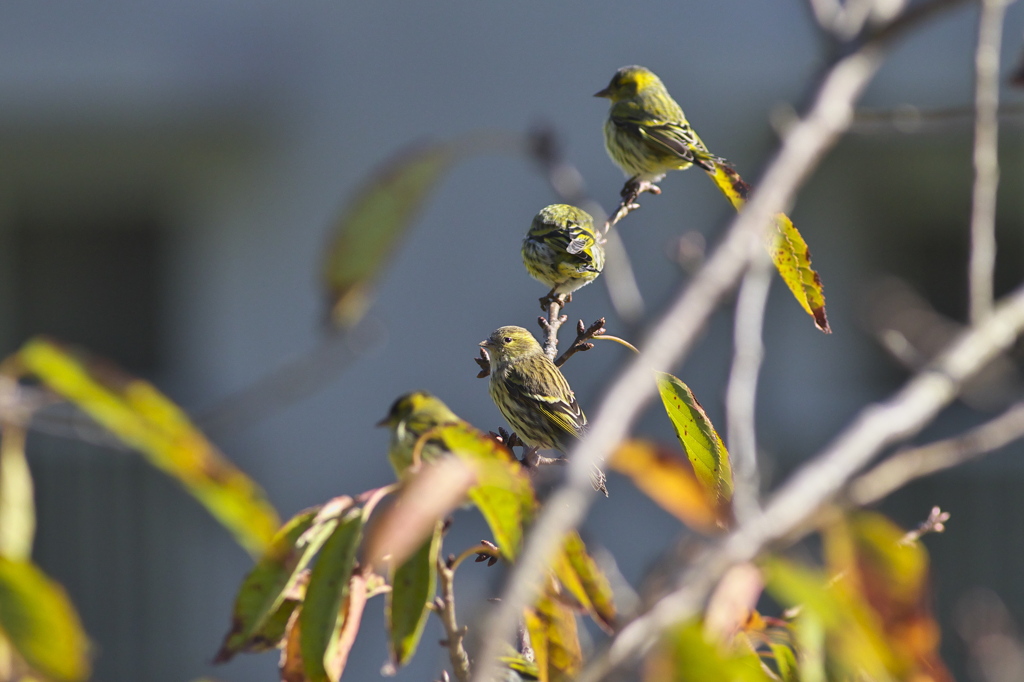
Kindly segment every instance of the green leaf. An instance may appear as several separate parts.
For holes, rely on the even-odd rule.
[[[800,670],[794,649],[789,645],[782,643],[769,643],[769,647],[772,653],[772,659],[774,663],[782,682],[800,682]]]
[[[523,526],[531,520],[536,506],[536,501],[529,477],[507,449],[483,433],[467,425],[453,424],[440,427],[435,430],[446,446],[454,455],[473,466],[476,476],[476,484],[470,488],[468,495],[485,519],[503,556],[512,561],[519,551],[523,534]]]
[[[772,558],[765,561],[765,573],[769,591],[784,605],[801,607],[799,619],[808,618],[819,621],[824,625],[830,678],[885,680],[904,679],[892,674],[897,664],[884,634],[866,602],[844,579],[830,580],[822,573],[779,558]]]
[[[771,682],[772,678],[762,666],[759,656],[748,646],[739,643],[731,650],[727,650],[706,638],[700,623],[689,623],[669,631],[645,668],[645,680],[656,682],[699,680],[722,682]]]
[[[374,170],[371,176],[356,193],[353,201],[341,217],[334,229],[323,273],[331,310],[331,320],[338,327],[349,327],[361,318],[370,301],[372,284],[399,244],[401,239],[422,209],[427,198],[444,175],[465,152],[465,144],[457,142],[435,143],[404,150]]]
[[[82,362],[56,343],[43,338],[35,338],[26,343],[17,355],[24,368],[36,376],[48,387],[77,406],[125,443],[143,453],[152,464],[178,480],[233,534],[237,541],[253,555],[261,554],[273,537],[280,523],[277,515],[259,486],[227,460],[190,421],[185,413],[149,383],[123,374],[108,364]]]
[[[610,634],[615,630],[616,610],[614,603],[614,596],[607,578],[587,551],[585,544],[577,532],[573,531],[567,535],[561,552],[555,563],[555,573],[561,583],[589,613],[595,622]]]
[[[30,560],[36,524],[33,481],[25,455],[26,431],[19,423],[7,422],[0,425],[0,556],[14,560]]]
[[[704,410],[688,387],[676,377],[666,373],[658,373],[657,380],[660,396],[678,437],[693,467],[697,478],[717,506],[731,501],[733,488],[732,472],[728,452]]]
[[[64,590],[28,561],[17,561],[0,558],[0,627],[15,649],[30,667],[49,680],[72,682],[88,678],[90,670],[87,640],[78,617]]]
[[[544,682],[561,682],[573,679],[579,672],[582,666],[582,657],[575,616],[570,608],[548,595],[542,595],[532,607],[524,609],[524,619],[534,653],[540,680]]]
[[[435,527],[433,535],[424,542],[421,548],[396,570],[391,580],[392,589],[386,598],[385,614],[387,619],[390,639],[392,661],[397,666],[404,666],[414,655],[430,612],[429,606],[436,594],[437,580],[437,557],[440,549],[443,523],[438,522]]]
[[[857,511],[849,514],[839,523],[832,524],[825,533],[825,553],[830,572],[842,575],[843,584],[870,608],[883,633],[895,663],[894,677],[906,680],[926,675],[935,680],[951,680],[952,676],[946,669],[939,655],[940,629],[931,612],[931,592],[929,588],[927,553],[921,543],[904,541],[905,531],[877,512]]]
[[[326,540],[337,524],[338,515],[353,505],[350,497],[336,498],[322,507],[314,507],[298,513],[279,530],[262,556],[243,581],[235,601],[231,628],[214,662],[224,662],[240,651],[262,651],[277,646],[283,635],[290,613],[296,602],[286,598],[299,575]]]
[[[357,551],[362,535],[365,518],[362,509],[351,509],[341,519],[323,545],[317,561],[312,570],[298,624],[301,631],[300,646],[304,669],[309,682],[324,682],[330,678],[325,665],[325,656],[343,624],[342,606],[347,598]]]

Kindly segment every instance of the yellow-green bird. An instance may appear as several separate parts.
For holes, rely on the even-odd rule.
[[[389,428],[391,433],[388,457],[397,476],[401,477],[406,469],[413,463],[413,453],[422,436],[434,428],[445,425],[465,423],[441,400],[426,391],[414,391],[406,394],[395,400],[385,418],[378,422],[377,426]],[[422,460],[429,460],[437,457],[448,451],[444,443],[437,439],[427,438],[421,445],[420,456]]]
[[[486,349],[490,366],[489,391],[493,401],[519,438],[530,448],[559,450],[564,453],[585,435],[587,420],[566,379],[559,369],[544,353],[542,348],[530,332],[518,326],[504,326],[495,330],[479,345]],[[603,473],[595,468],[594,487],[607,495]]]
[[[593,220],[590,214],[575,206],[564,204],[553,204],[541,209],[533,219],[522,246],[523,263],[530,275],[551,289],[546,299],[564,296],[570,301],[573,292],[597,278],[603,269],[605,254],[601,241],[594,229]]]
[[[670,95],[661,80],[651,71],[641,66],[626,66],[617,70],[608,86],[593,96],[611,99],[610,115],[603,128],[607,153],[629,178],[626,186],[633,185],[640,191],[659,191],[652,183],[662,179],[669,170],[683,170],[695,165],[707,171],[714,172],[716,164],[725,163],[724,159],[711,154],[687,121],[682,109]]]

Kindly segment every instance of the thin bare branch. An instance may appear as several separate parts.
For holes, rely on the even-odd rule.
[[[1024,436],[1024,401],[1014,405],[997,417],[958,436],[922,446],[901,450],[856,479],[850,486],[848,497],[853,504],[860,506],[871,504],[882,499],[911,481],[964,463],[994,451]]]
[[[736,306],[734,329],[734,354],[725,399],[728,445],[734,473],[734,509],[737,520],[741,523],[760,512],[755,410],[758,376],[763,358],[762,329],[768,294],[773,275],[772,263],[764,249],[758,248],[742,281]]]
[[[1003,22],[1007,0],[982,0],[975,63],[976,88],[975,95],[975,129],[973,158],[975,174],[972,202],[969,280],[970,321],[977,323],[991,313],[993,298],[993,285],[996,251],[995,226],[996,202],[999,171],[998,162],[998,129],[999,55]]]
[[[558,333],[561,327],[567,320],[567,316],[559,314],[565,304],[565,297],[551,297],[547,301],[547,317],[539,316],[538,322],[544,334],[543,350],[549,359],[554,360],[558,352]]]
[[[905,534],[900,540],[898,544],[902,546],[909,546],[918,542],[922,536],[931,533],[943,533],[947,527],[945,525],[951,517],[950,513],[942,511],[940,507],[934,506],[930,511],[929,516],[914,529]]]
[[[906,104],[890,109],[874,109],[862,108],[857,110],[854,122],[850,129],[851,134],[873,135],[882,134],[953,133],[965,130],[975,121],[975,110],[973,106],[963,106],[929,109],[924,109],[913,105]],[[998,108],[997,117],[1001,125],[1013,125],[1018,127],[1024,124],[1024,104],[1010,103],[1001,103]]]
[[[460,682],[470,682],[470,660],[463,644],[467,628],[458,625],[454,600],[454,572],[456,567],[454,559],[446,560],[439,556],[437,561],[438,577],[441,588],[441,594],[435,601],[433,607],[440,619],[446,634],[446,638],[442,643],[448,650],[455,677]]]
[[[602,335],[606,332],[605,326],[606,320],[602,317],[597,320],[587,328],[581,319],[578,321],[576,338],[571,346],[560,356],[553,361],[556,366],[561,367],[570,357],[579,352],[590,350],[594,345],[591,340]]]

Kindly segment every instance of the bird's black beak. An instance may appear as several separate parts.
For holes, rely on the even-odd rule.
[[[610,96],[610,86],[599,91],[593,95],[594,97],[609,98]]]
[[[484,348],[488,348],[491,346],[491,342],[488,340],[483,340],[485,341],[481,341],[478,345]]]
[[[386,417],[376,423],[375,424],[376,427],[385,427],[389,426],[389,418],[387,415]]]

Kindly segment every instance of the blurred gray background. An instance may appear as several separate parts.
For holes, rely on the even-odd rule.
[[[613,209],[623,178],[604,153],[600,130],[608,102],[591,98],[620,65],[643,63],[661,76],[709,147],[754,182],[776,141],[769,120],[803,104],[811,78],[825,66],[826,49],[803,2],[537,2],[357,3],[42,2],[35,0],[0,5],[0,350],[6,355],[33,333],[47,332],[91,349],[150,379],[196,414],[316,345],[324,306],[317,279],[328,229],[368,170],[411,142],[481,130],[523,131],[541,120],[551,125],[605,210]],[[482,157],[465,162],[444,182],[386,273],[370,315],[374,348],[324,389],[264,419],[210,434],[227,455],[261,483],[284,517],[337,494],[354,493],[391,481],[383,433],[372,426],[401,392],[429,388],[481,429],[504,425],[472,363],[477,343],[498,325],[517,324],[534,329],[542,287],[523,272],[518,246],[534,212],[557,199],[541,176],[518,158]],[[803,191],[791,215],[810,245],[825,287],[834,335],[820,334],[778,281],[772,286],[759,410],[765,480],[770,485],[826,443],[864,402],[886,396],[906,375],[872,338],[871,327],[927,318],[888,277],[897,276],[944,315],[963,321],[971,172],[971,123],[956,115],[937,126],[874,127],[846,137]],[[36,559],[68,588],[96,645],[95,679],[179,682],[207,675],[226,680],[274,679],[276,655],[243,656],[217,669],[209,663],[228,626],[233,595],[251,561],[190,497],[128,452],[47,433],[33,433],[29,447],[40,509]],[[926,481],[897,496],[887,509],[906,525],[917,524],[935,503],[954,514],[947,534],[926,539],[936,564],[935,591],[946,628],[944,652],[962,674],[964,647],[953,627],[956,604],[976,586],[995,590],[1024,625],[1020,446],[986,462]],[[688,276],[673,257],[680,234],[697,232],[713,245],[733,210],[701,172],[672,174],[621,227],[650,314],[656,314]],[[947,13],[898,45],[863,101],[870,108],[944,109],[971,104],[976,11],[972,4]],[[636,583],[658,554],[686,531],[613,475],[610,500],[599,500],[584,530],[589,541],[613,551],[626,578]],[[1011,121],[1002,129],[998,291],[1021,281],[1023,256],[1020,128]],[[728,365],[731,313],[722,312],[680,374],[724,432],[722,399]],[[586,410],[625,358],[621,347],[606,344],[568,363],[566,373]],[[380,599],[369,604],[347,679],[374,679],[386,657]],[[581,290],[567,311],[572,320],[608,315],[611,334],[629,331],[613,316],[603,283]],[[472,565],[461,570],[459,601],[469,618],[501,570]],[[419,653],[398,679],[431,680],[444,660],[433,621]],[[1003,50],[1004,72],[1018,61],[1024,13],[1018,4],[1008,14]],[[929,437],[955,432],[989,414],[961,404],[947,411]],[[455,552],[487,534],[480,521],[462,512],[445,549]],[[979,407],[990,411],[1019,393],[1010,361],[998,397]],[[656,438],[672,439],[667,420],[652,408],[640,428]],[[1003,102],[1019,105],[1021,93],[1007,90]]]

